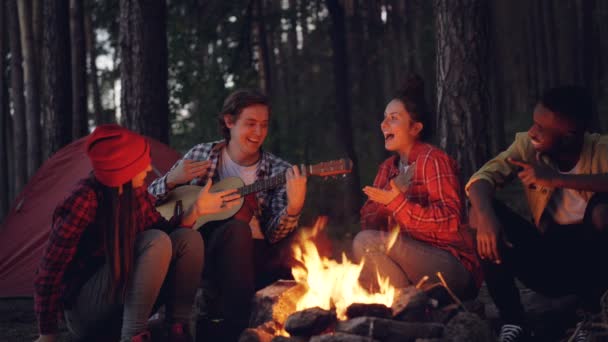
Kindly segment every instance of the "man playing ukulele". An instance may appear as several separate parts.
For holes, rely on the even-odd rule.
[[[157,179],[149,186],[148,191],[162,201],[174,187],[186,184],[205,185],[210,181],[215,183],[228,177],[240,177],[247,186],[258,180],[285,174],[287,183],[272,189],[255,193],[246,198],[242,210],[231,219],[206,225],[200,229],[206,245],[206,264],[205,276],[210,278],[220,291],[220,307],[224,318],[226,335],[222,340],[235,341],[248,322],[252,297],[256,288],[280,273],[286,265],[286,243],[278,244],[297,227],[299,217],[305,201],[307,178],[298,168],[261,149],[268,132],[269,114],[268,98],[255,90],[237,90],[227,97],[218,118],[224,140],[196,145],[162,177]]]

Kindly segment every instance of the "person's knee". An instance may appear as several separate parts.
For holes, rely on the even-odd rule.
[[[147,255],[153,255],[159,262],[164,260],[169,261],[172,255],[172,242],[168,234],[162,231],[153,229],[149,230],[143,231],[138,238],[137,254],[138,256]]]
[[[378,246],[378,231],[370,230],[363,230],[357,234],[353,240],[353,253],[356,259],[356,260],[360,260],[364,255],[373,250],[377,250]]]
[[[608,204],[601,204],[594,207],[591,214],[592,224],[594,228],[598,231],[602,232],[606,232],[608,229]]]
[[[183,250],[185,249],[195,251],[199,251],[200,253],[204,253],[204,243],[203,239],[201,235],[197,230],[181,228],[176,230],[170,234],[171,241],[174,249]]]

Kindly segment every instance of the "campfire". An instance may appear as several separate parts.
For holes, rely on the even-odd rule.
[[[359,284],[359,277],[365,261],[355,263],[349,260],[343,252],[341,261],[332,260],[326,257],[321,256],[315,244],[312,239],[323,230],[327,222],[327,217],[320,217],[316,222],[311,231],[303,234],[299,242],[293,247],[295,259],[302,263],[291,270],[296,283],[303,285],[306,291],[296,304],[296,311],[317,307],[327,310],[335,309],[338,318],[342,320],[347,319],[346,310],[353,303],[368,304],[382,304],[388,307],[392,307],[396,289],[389,284],[389,280],[378,275],[379,291],[371,294]],[[394,244],[398,235],[398,229],[394,229],[390,234],[389,242],[386,247],[388,251]]]
[[[440,273],[436,274],[439,281],[434,282],[425,277],[418,285],[405,288],[395,288],[390,285],[389,280],[376,273],[378,287],[370,292],[358,282],[366,261],[354,262],[343,253],[337,261],[320,253],[315,238],[322,233],[328,218],[320,217],[311,229],[304,230],[293,246],[293,255],[299,264],[291,269],[295,280],[281,280],[257,292],[249,327],[241,336],[240,342],[299,342],[303,341],[320,342],[345,341],[349,342],[368,341],[415,341],[419,338],[425,339],[472,341],[491,341],[494,337],[487,324],[465,307],[451,292]],[[387,233],[386,252],[392,248],[399,234],[399,229]]]

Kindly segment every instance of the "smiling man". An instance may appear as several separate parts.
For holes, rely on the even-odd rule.
[[[586,133],[592,113],[592,101],[585,89],[573,86],[551,88],[541,97],[534,110],[532,127],[525,133],[518,133],[510,147],[488,162],[470,178],[466,188],[471,204],[470,219],[472,227],[477,228],[477,250],[483,262],[487,286],[504,322],[499,341],[518,341],[530,334],[525,324],[524,311],[514,280],[516,278],[535,291],[550,296],[580,294],[584,308],[595,311],[599,298],[608,287],[608,276],[596,266],[607,260],[608,190],[608,136]],[[521,179],[532,216],[532,221],[524,219],[493,198],[495,190],[515,177]],[[577,341],[584,341],[585,329],[581,329]]]
[[[254,90],[236,90],[227,97],[218,118],[224,140],[196,145],[162,177],[156,180],[149,186],[148,191],[160,199],[164,198],[172,188],[185,184],[205,185],[209,180],[215,183],[227,177],[240,177],[247,186],[256,181],[286,173],[286,184],[269,190],[257,192],[253,197],[245,199],[244,207],[249,215],[236,214],[233,219],[223,222],[208,224],[201,228],[206,248],[206,267],[204,275],[219,289],[221,314],[225,320],[225,335],[220,338],[224,341],[234,341],[248,323],[251,300],[256,287],[272,280],[286,270],[287,249],[286,237],[297,227],[299,216],[304,204],[306,191],[306,178],[298,168],[263,150],[262,145],[267,135],[270,115],[267,97]]]

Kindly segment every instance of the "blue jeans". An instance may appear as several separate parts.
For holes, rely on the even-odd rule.
[[[187,323],[189,321],[196,291],[199,285],[204,261],[204,243],[198,231],[187,229],[178,229],[169,235],[159,230],[152,229],[141,232],[136,239],[134,265],[131,281],[127,285],[125,298],[111,298],[107,295],[111,277],[109,267],[105,266],[92,276],[83,286],[70,309],[65,311],[66,322],[70,331],[79,338],[100,335],[104,336],[114,330],[120,330],[122,341],[130,341],[131,337],[145,330],[148,319],[155,305],[165,304],[167,317],[171,322]]]
[[[457,258],[450,253],[427,243],[412,239],[405,234],[400,234],[392,248],[387,251],[386,246],[389,234],[383,231],[373,230],[364,230],[357,234],[353,242],[353,251],[357,260],[364,258],[365,264],[361,274],[360,281],[363,286],[374,288],[377,277],[376,272],[382,277],[388,277],[390,284],[399,288],[414,285],[427,274],[430,282],[439,282],[435,272],[441,272],[451,290],[461,299],[475,298],[477,291],[473,277]]]

